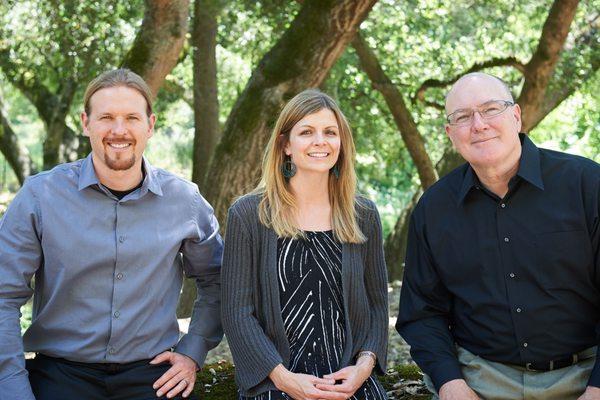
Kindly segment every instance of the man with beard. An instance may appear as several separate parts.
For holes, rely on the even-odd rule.
[[[186,397],[192,393],[197,369],[202,366],[207,351],[217,345],[222,338],[219,297],[222,241],[212,208],[199,193],[197,186],[152,165],[142,156],[148,139],[152,136],[156,118],[152,112],[151,91],[141,77],[125,68],[102,74],[89,84],[84,97],[84,110],[81,115],[84,133],[90,138],[92,152],[87,158],[59,166],[29,178],[10,205],[0,224],[0,385],[0,399],[25,400],[98,399],[140,399]],[[188,333],[179,339],[176,308],[184,275],[196,281],[198,292]],[[20,308],[33,295],[33,323],[21,339],[19,319]],[[37,353],[34,359],[25,360],[23,350]]]

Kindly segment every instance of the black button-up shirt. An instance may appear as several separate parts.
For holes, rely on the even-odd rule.
[[[471,167],[466,164],[453,171],[425,192],[411,217],[404,279],[396,328],[411,346],[412,357],[431,379],[438,390],[446,381],[462,377],[456,355],[454,343],[488,360],[513,364],[554,360],[598,344],[600,329],[600,166],[593,161],[580,157],[536,147],[526,135],[521,135],[522,154],[517,175],[510,181],[508,194],[502,199],[484,188]],[[597,362],[589,382],[593,386],[600,386],[600,368]]]

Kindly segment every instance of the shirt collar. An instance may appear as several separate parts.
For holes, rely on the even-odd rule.
[[[467,162],[467,167],[463,179],[461,188],[459,192],[458,199],[458,205],[462,204],[466,196],[470,191],[475,186],[479,185],[479,182],[474,171],[471,166]]]
[[[522,146],[522,151],[517,175],[538,188],[544,191],[544,186],[541,173],[539,150],[536,145],[532,142],[526,134],[520,133],[519,135]],[[458,205],[463,203],[467,195],[473,187],[480,185],[480,182],[471,166],[468,163],[466,169],[458,197]]]
[[[151,165],[145,157],[143,157],[143,163],[144,171],[146,172],[144,180],[140,189],[140,195],[142,196],[149,191],[150,191],[159,196],[163,195],[156,169]],[[94,184],[99,185],[100,183],[93,166],[92,153],[90,153],[82,162],[80,172],[78,187],[80,191]]]
[[[519,133],[522,145],[522,153],[519,168],[517,175],[541,190],[544,190],[540,161],[539,149],[530,139],[525,133]]]
[[[92,156],[91,152],[82,162],[80,170],[79,180],[78,185],[78,190],[80,191],[90,186],[95,184],[99,184],[99,181],[95,172],[93,165]]]
[[[159,179],[157,175],[157,169],[151,165],[145,157],[143,157],[143,164],[146,174],[141,189],[143,195],[146,191],[150,191],[158,196],[162,196],[163,194]]]

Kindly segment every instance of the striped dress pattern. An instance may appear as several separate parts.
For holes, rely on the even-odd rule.
[[[306,231],[306,239],[279,238],[277,247],[278,261],[278,277],[282,317],[291,352],[290,365],[286,366],[292,372],[308,374],[319,377],[339,370],[345,343],[345,319],[343,303],[341,245],[336,241],[332,231]],[[350,399],[357,400],[372,400],[387,399],[386,392],[372,375]],[[239,397],[245,400],[288,400],[292,398],[281,391],[272,390],[253,397]]]

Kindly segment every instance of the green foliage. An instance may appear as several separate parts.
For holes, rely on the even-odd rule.
[[[434,0],[379,0],[361,27],[361,32],[375,52],[389,77],[400,90],[426,142],[426,149],[435,164],[449,145],[444,132],[444,111],[415,100],[415,92],[426,79],[445,80],[456,76],[473,65],[491,59],[512,56],[526,63],[535,50],[552,0],[517,2]],[[52,90],[58,90],[66,77],[75,79],[79,86],[68,123],[77,132],[82,88],[93,75],[118,63],[133,40],[143,14],[143,1],[101,0],[90,2],[26,0],[5,2],[0,7],[0,51],[5,50],[20,75],[38,77]],[[416,170],[383,98],[360,68],[355,51],[350,46],[331,71],[323,89],[337,99],[353,127],[357,150],[357,168],[360,190],[380,204],[385,233],[393,227],[396,217],[409,201],[418,185]],[[217,54],[220,110],[218,119],[223,124],[261,57],[275,44],[301,8],[301,2],[278,0],[237,0],[225,2],[219,18]],[[156,104],[158,123],[155,135],[149,144],[148,156],[156,165],[173,170],[186,177],[190,176],[193,133],[191,46],[186,46],[184,57],[167,78],[168,83],[159,94]],[[597,72],[581,89],[565,101],[532,132],[533,139],[547,146],[581,154],[598,160],[600,154],[598,78]],[[597,31],[590,30],[590,21],[597,18],[600,0],[589,0],[580,3],[567,44],[551,87],[558,87],[567,79],[584,81],[591,62],[599,58],[598,52],[590,52],[590,41],[598,40]],[[6,113],[19,137],[29,149],[36,163],[41,163],[41,144],[44,128],[29,100],[11,86],[5,72],[0,77],[0,93],[5,100]],[[508,81],[518,95],[523,79],[519,72],[507,66],[488,70]],[[442,106],[446,88],[426,90],[426,99]],[[7,175],[5,185],[14,180]]]
[[[538,143],[545,147],[581,155],[600,162],[600,94],[597,89],[600,85],[600,72],[599,71],[576,93],[565,101],[544,119],[536,129],[531,132],[532,138]]]
[[[36,164],[41,165],[41,145],[47,126],[41,128],[40,117],[52,118],[54,113],[60,113],[59,106],[74,104],[66,121],[70,128],[77,132],[82,95],[86,84],[99,73],[118,64],[132,41],[143,12],[143,0],[123,2],[106,0],[90,2],[29,0],[19,1],[11,0],[0,4],[0,70],[3,74],[0,84],[3,96],[7,91],[11,97],[19,97],[12,92],[15,88],[21,91],[18,102],[22,102],[21,98],[26,98],[37,106],[33,108],[29,105],[16,112],[9,110],[10,119],[21,117],[36,120],[39,126],[33,131],[36,139],[32,147],[28,147]],[[17,125],[17,135],[27,137],[32,131],[24,132]]]
[[[0,27],[1,48],[9,52],[12,63],[17,65],[16,74],[35,77],[48,87],[52,92],[56,91],[66,77],[85,83],[89,78],[94,76],[108,65],[115,65],[133,38],[135,31],[132,21],[139,20],[140,12],[143,8],[141,0],[120,2],[106,0],[93,2],[67,1],[51,1],[32,0],[28,1],[9,1],[0,7],[1,22]]]

